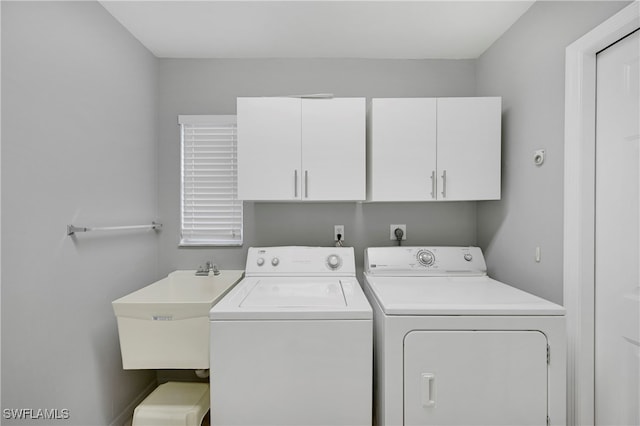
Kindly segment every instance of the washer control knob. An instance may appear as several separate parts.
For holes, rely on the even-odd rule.
[[[271,263],[275,268],[276,265],[277,267],[279,263],[279,259],[277,257],[273,257],[275,258],[272,258]]]
[[[474,258],[473,257],[470,253],[466,253],[465,255],[464,253],[464,258],[466,261],[470,261]]]
[[[434,255],[431,251],[427,250],[420,250],[417,254],[417,259],[420,263],[421,264],[425,266],[430,266],[434,263],[435,259]]]
[[[260,257],[261,258],[258,258],[256,262],[258,266],[263,266],[265,261],[264,258]]]
[[[339,256],[334,254],[327,256],[327,265],[332,269],[338,269],[341,265],[341,260]]]

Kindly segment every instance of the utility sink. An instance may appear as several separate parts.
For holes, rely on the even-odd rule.
[[[219,275],[196,276],[194,270],[180,270],[170,273],[167,277],[112,302],[113,309],[117,319],[123,365],[123,369],[209,369],[209,310],[219,300],[243,277],[243,270],[222,270]]]

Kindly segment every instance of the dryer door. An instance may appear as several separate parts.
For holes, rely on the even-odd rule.
[[[543,425],[547,423],[547,339],[543,333],[536,331],[499,331],[448,330],[444,331],[414,331],[405,336],[404,351],[404,425]]]

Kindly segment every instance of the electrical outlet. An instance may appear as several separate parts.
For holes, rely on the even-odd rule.
[[[340,234],[340,238],[343,242],[345,240],[344,227],[343,225],[334,225],[334,241],[338,241],[338,234]]]
[[[398,241],[397,240],[397,238],[395,234],[395,229],[400,228],[403,232],[402,240],[406,240],[407,239],[407,235],[406,224],[391,224],[390,227],[390,240]]]

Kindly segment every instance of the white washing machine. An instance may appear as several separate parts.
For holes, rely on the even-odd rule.
[[[374,421],[381,425],[566,425],[566,345],[564,308],[488,277],[482,251],[476,247],[383,247],[365,249],[365,291],[374,310]]]
[[[211,423],[217,425],[326,425],[372,425],[372,310],[355,275],[355,260],[353,248],[312,247],[249,248],[244,279],[210,311],[211,329]]]

